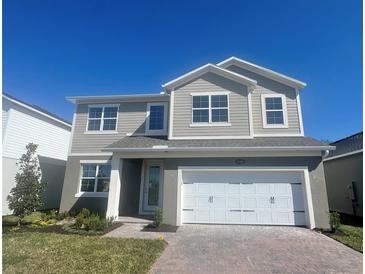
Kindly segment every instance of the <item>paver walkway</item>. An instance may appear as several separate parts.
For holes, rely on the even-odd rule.
[[[362,273],[362,254],[351,249],[323,235],[305,228],[291,227],[216,225],[185,225],[179,228],[176,233],[160,233],[140,232],[136,225],[127,225],[114,231],[107,236],[157,238],[163,234],[169,244],[161,256],[151,269],[151,273]]]

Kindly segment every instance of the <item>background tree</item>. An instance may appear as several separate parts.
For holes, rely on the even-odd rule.
[[[13,211],[15,215],[26,215],[40,208],[43,204],[42,200],[42,196],[45,190],[46,184],[45,182],[42,182],[42,175],[37,154],[36,153],[38,147],[39,146],[33,143],[29,143],[26,147],[26,153],[21,156],[20,160],[17,164],[19,170],[16,175],[15,178],[16,183],[15,187],[11,189],[10,194],[7,198],[7,200],[9,203],[9,208]]]

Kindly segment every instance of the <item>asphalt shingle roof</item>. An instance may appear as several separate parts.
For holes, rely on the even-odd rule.
[[[329,156],[327,157],[332,157],[348,153],[355,151],[360,150],[363,148],[363,132],[360,132],[345,138],[329,144],[336,147],[336,150],[330,152]]]
[[[309,137],[256,137],[252,139],[229,139],[219,140],[215,139],[209,140],[169,140],[165,137],[160,136],[156,137],[140,136],[125,137],[114,143],[106,147],[106,150],[129,148],[130,149],[137,148],[141,149],[146,148],[152,148],[155,146],[166,146],[176,148],[193,147],[208,148],[212,147],[213,148],[235,147],[239,148],[264,147],[316,147],[325,149],[329,149],[329,145]]]

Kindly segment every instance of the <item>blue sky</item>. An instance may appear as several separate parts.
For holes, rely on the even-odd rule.
[[[291,76],[308,84],[301,94],[305,134],[316,138],[335,140],[362,130],[362,4],[360,0],[333,0],[229,1],[104,1],[4,0],[3,5],[3,90],[30,103],[38,105],[69,120],[74,109],[73,105],[64,99],[69,95],[93,95],[151,93],[161,91],[161,84],[208,62],[215,63],[233,55]]]

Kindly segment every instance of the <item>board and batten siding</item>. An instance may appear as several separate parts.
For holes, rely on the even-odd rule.
[[[141,135],[145,134],[147,107],[148,102],[110,102],[108,103],[102,103],[106,105],[111,104],[119,106],[118,118],[117,123],[116,133],[111,134],[109,133],[94,133],[90,134],[86,132],[89,104],[81,104],[77,105],[73,135],[71,153],[87,153],[102,152],[102,149],[115,142],[129,135]],[[168,112],[168,108],[164,111]]]
[[[296,90],[293,88],[255,73],[233,65],[228,67],[227,69],[242,75],[248,77],[257,81],[258,83],[251,96],[252,105],[253,123],[254,134],[300,134],[300,123],[298,109],[297,97]],[[263,94],[281,94],[285,95],[286,99],[287,108],[288,124],[288,128],[263,128],[262,114],[261,95]]]
[[[200,77],[180,87],[176,88],[174,92],[173,115],[173,128],[172,137],[189,137],[212,136],[250,136],[248,103],[248,90],[246,86],[235,82],[212,73],[206,73]],[[229,91],[229,114],[231,126],[211,126],[191,127],[192,119],[192,97],[191,93],[198,92],[226,92]]]

